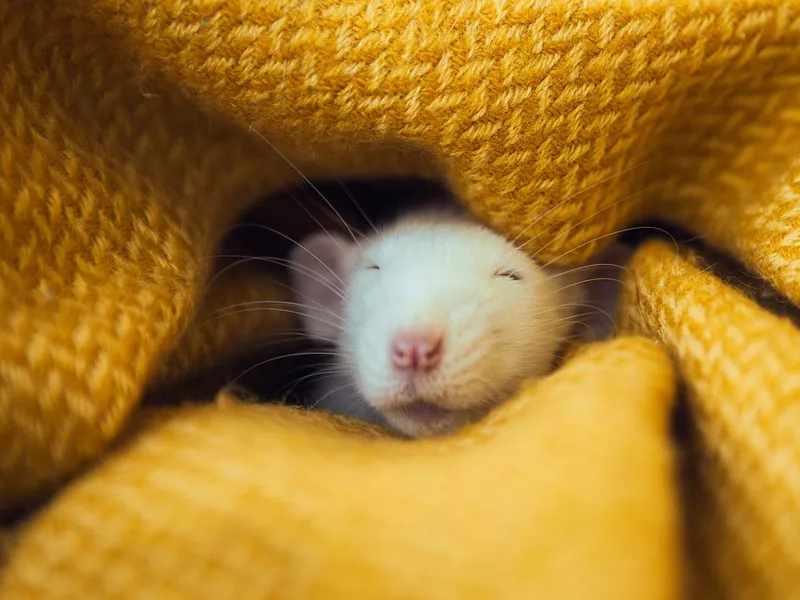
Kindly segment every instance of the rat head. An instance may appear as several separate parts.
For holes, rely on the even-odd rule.
[[[304,240],[292,257],[300,271],[294,273],[294,285],[300,301],[307,306],[304,327],[313,336],[337,342],[341,358],[361,397],[382,414],[388,423],[401,432],[414,437],[449,432],[478,419],[515,391],[524,379],[546,374],[571,326],[569,305],[578,299],[579,290],[549,270],[544,269],[507,240],[479,224],[459,219],[420,216],[402,220],[384,231],[359,243],[321,233]]]

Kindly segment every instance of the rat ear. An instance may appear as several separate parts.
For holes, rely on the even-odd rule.
[[[291,279],[292,286],[297,302],[304,306],[298,310],[303,313],[300,317],[303,328],[313,337],[325,341],[335,341],[340,337],[344,314],[344,303],[343,298],[350,274],[356,263],[358,250],[354,242],[335,234],[315,233],[301,241],[289,254]]]
[[[591,258],[586,267],[580,270],[585,296],[584,303],[590,306],[585,312],[590,313],[580,319],[585,326],[586,338],[591,341],[606,339],[616,334],[616,320],[618,316],[619,299],[622,289],[622,282],[626,274],[627,264],[634,252],[634,248],[615,242]]]

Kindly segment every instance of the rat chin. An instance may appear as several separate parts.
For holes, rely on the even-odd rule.
[[[414,437],[421,437],[436,436],[453,433],[465,425],[478,420],[485,414],[487,410],[467,409],[450,409],[422,400],[418,400],[404,405],[380,409],[381,413],[390,425],[403,434]]]

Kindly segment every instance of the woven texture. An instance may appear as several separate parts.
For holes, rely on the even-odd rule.
[[[286,290],[269,277],[232,277],[206,292],[219,237],[257,198],[308,177],[416,173],[444,178],[476,214],[547,261],[577,263],[641,216],[669,218],[736,258],[800,304],[800,4],[792,0],[572,1],[350,0],[0,0],[0,505],[7,508],[55,490],[59,493],[20,528],[2,533],[0,598],[531,598],[679,598],[687,587],[696,598],[800,598],[800,371],[798,330],[726,286],[671,245],[652,243],[640,249],[630,269],[620,340],[579,350],[554,376],[532,383],[484,422],[445,442],[402,443],[339,420],[223,399],[216,405],[146,413],[137,407],[145,388],[213,364],[249,340],[276,336],[296,326],[288,313],[247,312],[216,320],[217,309],[259,298],[282,299]],[[668,414],[682,379],[692,427],[679,462],[668,432]]]

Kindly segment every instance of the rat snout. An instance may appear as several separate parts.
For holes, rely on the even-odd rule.
[[[444,337],[440,330],[430,326],[402,330],[397,333],[392,340],[390,350],[391,359],[393,367],[399,371],[408,373],[425,372],[435,369],[441,362],[443,353]]]

